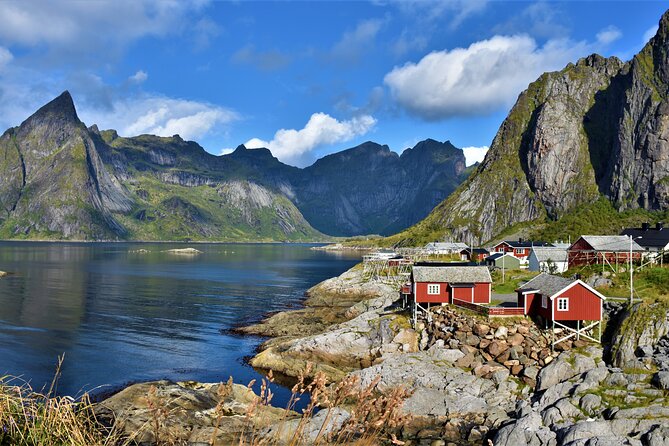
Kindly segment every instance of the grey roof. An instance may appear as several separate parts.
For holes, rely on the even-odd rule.
[[[655,249],[659,250],[663,249],[669,245],[669,228],[665,228],[661,226],[653,228],[627,228],[620,234],[629,237],[630,235],[637,239],[635,241],[641,246],[648,249]]]
[[[624,235],[606,236],[601,236],[585,235],[580,237],[587,242],[595,251],[612,252],[629,252],[630,248],[630,238]],[[635,242],[632,242],[632,251],[644,251],[644,249]]]
[[[432,243],[428,243],[425,247],[426,249],[447,250],[456,250],[458,251],[469,247],[464,243],[458,242],[434,242]]]
[[[491,283],[492,281],[488,268],[481,266],[442,266],[438,267],[418,266],[414,266],[413,271],[413,277],[416,282],[437,282],[460,283]]]
[[[542,273],[537,276],[523,285],[517,290],[522,292],[534,290],[539,290],[542,294],[550,297],[569,285],[573,282],[573,280],[558,276]]]
[[[498,252],[492,254],[484,259],[484,260],[489,261],[495,261],[500,258],[503,257],[508,257],[514,260],[521,261],[516,257],[514,256],[510,253],[502,253]]]
[[[549,260],[556,262],[567,262],[568,252],[567,254],[567,249],[562,248],[548,247],[536,247],[532,249],[532,251],[536,257],[539,262],[545,262]]]

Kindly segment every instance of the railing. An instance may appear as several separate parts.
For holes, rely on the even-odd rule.
[[[452,301],[454,305],[470,310],[487,317],[516,316],[524,316],[524,308],[520,307],[489,307],[457,299],[453,299]]]

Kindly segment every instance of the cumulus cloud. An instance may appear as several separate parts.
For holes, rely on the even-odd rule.
[[[613,26],[608,26],[610,27],[605,28],[599,32],[596,36],[597,42],[603,45],[609,44],[617,40],[622,37],[622,33],[617,27]]]
[[[406,15],[418,19],[420,23],[439,22],[447,21],[448,26],[452,29],[459,27],[467,18],[484,10],[488,4],[488,0],[432,0],[428,1],[422,0],[390,0],[390,3],[395,5]]]
[[[137,84],[145,82],[148,78],[148,73],[142,70],[138,70],[135,74],[129,77],[129,80],[134,83],[138,83]]]
[[[272,154],[283,161],[294,161],[317,147],[348,141],[355,137],[363,135],[370,131],[376,123],[376,119],[369,115],[364,115],[347,120],[340,121],[324,113],[313,113],[305,127],[299,130],[291,129],[281,129],[277,131],[271,141],[266,141],[256,138],[251,139],[244,144],[248,148],[268,148]]]
[[[97,123],[103,128],[116,128],[120,134],[127,136],[134,136],[140,134],[154,134],[160,136],[171,136],[177,134],[187,140],[196,140],[213,131],[218,127],[227,125],[239,119],[239,114],[230,109],[203,102],[156,95],[145,94],[140,96],[127,99],[119,99],[114,103],[111,111],[90,110],[86,108],[82,109],[80,115],[87,120]]]
[[[377,35],[382,28],[386,21],[385,19],[368,19],[358,23],[356,27],[352,30],[345,32],[340,40],[332,47],[331,55],[334,59],[347,62],[353,62],[359,60],[366,51],[370,50],[373,46]]]
[[[496,36],[490,39],[473,43],[469,47],[432,52],[416,63],[409,63],[395,68],[385,76],[384,80],[396,102],[410,113],[428,120],[437,120],[460,115],[485,115],[511,105],[521,91],[543,72],[561,69],[569,62],[594,50],[593,45],[561,39],[550,40],[540,47],[533,38],[525,35],[512,36]]]
[[[478,162],[482,162],[489,148],[488,146],[477,147],[471,146],[462,148],[466,161],[466,166],[472,165]]]
[[[274,71],[282,68],[290,63],[290,57],[285,54],[275,50],[263,52],[257,51],[253,45],[249,44],[238,50],[232,57],[232,61],[239,64],[249,64],[263,71]]]

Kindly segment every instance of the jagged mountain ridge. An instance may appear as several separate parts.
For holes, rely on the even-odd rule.
[[[125,138],[110,130],[100,131],[95,124],[88,128],[79,120],[70,93],[64,92],[17,127],[7,130],[0,139],[0,238],[27,238],[101,240],[131,239],[152,240],[319,240],[328,235],[352,235],[401,229],[417,221],[456,187],[464,170],[464,155],[448,143],[425,141],[426,147],[407,150],[401,157],[384,146],[369,142],[319,161],[309,168],[301,169],[283,164],[266,149],[247,150],[243,145],[224,157],[211,155],[195,142],[184,141],[177,135],[168,138],[149,135]],[[416,178],[407,190],[402,189],[402,179]],[[415,166],[407,161],[413,157],[430,166]],[[418,205],[413,204],[418,194],[421,198]]]
[[[663,16],[657,33],[631,61],[624,63],[615,57],[605,58],[595,54],[582,59],[558,72],[545,73],[523,92],[500,127],[482,164],[453,194],[435,208],[425,220],[393,238],[396,244],[411,244],[424,240],[426,235],[484,242],[518,224],[536,224],[557,220],[582,206],[592,204],[605,197],[620,211],[634,209],[662,211],[669,207],[669,12]]]

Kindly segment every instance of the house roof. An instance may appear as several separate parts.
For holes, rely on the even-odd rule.
[[[459,283],[491,283],[492,281],[488,268],[481,266],[444,266],[438,267],[414,266],[413,271],[414,282],[436,282]]]
[[[520,260],[516,258],[516,257],[509,253],[494,253],[484,259],[487,261],[489,260],[494,261],[504,256],[508,257],[516,261],[520,262]]]
[[[428,243],[425,247],[425,249],[444,250],[453,250],[458,251],[463,249],[467,249],[469,247],[465,243],[457,242],[434,242]]]
[[[635,240],[642,248],[648,248],[663,249],[669,245],[669,228],[650,228],[646,229],[640,228],[627,228],[622,231],[621,235],[629,237],[630,235],[637,239]]]
[[[526,283],[516,291],[525,292],[537,290],[542,294],[548,296],[552,296],[567,287],[574,281],[563,277],[542,273],[537,276]]]
[[[624,235],[606,236],[602,236],[584,235],[578,240],[582,239],[588,243],[595,251],[612,252],[629,252],[630,248],[630,238]],[[632,251],[646,251],[634,241],[632,243]],[[574,244],[575,244],[579,241],[577,240]],[[572,245],[571,250],[574,245]]]
[[[473,252],[475,254],[489,254],[489,252],[487,249],[483,248],[477,248],[469,249],[471,248],[467,248],[462,250],[461,249],[461,253],[469,253]]]
[[[494,246],[498,246],[504,243],[508,245],[513,248],[531,248],[536,246],[543,247],[541,246],[548,247],[553,246],[549,243],[538,241],[533,241],[519,240],[515,241],[509,240],[505,240]]]
[[[532,251],[536,257],[539,262],[545,262],[550,260],[554,262],[567,262],[568,252],[567,254],[567,249],[562,248],[550,247],[536,247],[532,249]]]

